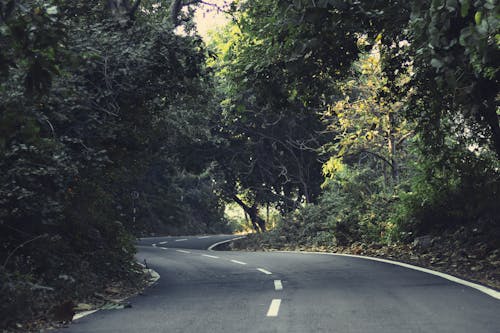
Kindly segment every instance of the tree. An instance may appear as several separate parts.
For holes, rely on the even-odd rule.
[[[313,3],[306,1],[297,1],[292,4],[263,1],[241,1],[232,6],[234,23],[214,38],[213,47],[220,56],[214,67],[219,71],[218,80],[223,93],[223,129],[229,141],[227,151],[219,161],[228,179],[232,179],[232,194],[243,191],[251,191],[251,206],[272,202],[286,212],[296,209],[301,202],[314,202],[320,192],[322,162],[316,151],[332,139],[322,124],[319,112],[328,106],[335,89],[331,82],[345,78],[359,51],[357,43],[359,34],[371,34],[382,28],[381,19],[385,15],[401,16],[396,3],[377,2],[363,3],[328,1]]]
[[[332,176],[341,168],[343,163],[347,162],[351,164],[360,163],[363,159],[379,161],[374,166],[384,174],[387,185],[397,186],[400,179],[400,165],[405,155],[405,141],[413,135],[407,122],[404,118],[402,109],[410,95],[404,95],[392,96],[388,84],[388,80],[383,70],[383,53],[379,40],[377,46],[368,53],[360,56],[360,60],[354,63],[355,75],[341,84],[339,88],[342,98],[336,101],[324,114],[329,129],[334,135],[334,141],[323,148],[334,155],[323,165],[323,173],[328,176]],[[391,85],[399,86],[399,90],[404,90],[403,86],[408,86],[410,78],[409,73],[401,73]],[[360,44],[365,42],[362,38]]]
[[[498,15],[498,4],[494,1],[473,1],[465,0],[452,2],[444,1],[413,1],[411,31],[412,45],[415,62],[415,76],[412,84],[418,89],[409,115],[419,121],[418,129],[424,134],[423,139],[428,147],[435,152],[440,150],[443,142],[443,129],[447,126],[452,135],[470,146],[489,147],[500,157],[500,132],[497,102],[498,94],[498,68],[499,48],[496,36],[499,32]]]
[[[132,232],[139,234],[151,231],[185,232],[218,232],[226,230],[220,198],[215,193],[210,163],[200,153],[215,140],[211,132],[214,108],[212,82],[205,65],[206,49],[197,35],[176,35],[170,25],[164,23],[155,1],[136,2],[126,1],[105,2],[101,1],[72,2],[66,1],[0,1],[0,43],[1,67],[0,90],[0,224],[2,243],[0,272],[3,282],[23,278],[50,285],[63,273],[73,276],[80,289],[62,285],[56,297],[68,297],[64,293],[79,290],[92,294],[100,283],[105,284],[111,276],[133,277],[134,253]],[[132,204],[137,208],[137,221],[132,220]],[[97,284],[90,279],[96,276],[102,277]],[[20,313],[13,313],[8,320],[15,320]],[[131,192],[139,192],[139,198],[132,198]],[[15,289],[8,298],[16,297]]]

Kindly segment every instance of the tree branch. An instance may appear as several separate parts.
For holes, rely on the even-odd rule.
[[[38,239],[43,238],[48,236],[48,234],[43,234],[37,236],[22,243],[12,250],[9,254],[5,260],[3,264],[3,268],[4,270],[8,263],[8,262],[12,256],[16,251],[29,243],[30,243]]]
[[[170,15],[172,24],[174,28],[178,26],[179,24],[178,16],[180,11],[182,8],[182,0],[174,0],[171,5],[170,10]]]
[[[364,149],[360,149],[362,150],[358,150],[356,153],[366,153],[371,155],[383,161],[393,169],[394,169],[394,167],[392,163],[387,159],[381,155],[377,153]],[[347,155],[354,155],[355,153],[351,153]]]

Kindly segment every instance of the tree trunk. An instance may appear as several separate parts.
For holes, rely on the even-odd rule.
[[[391,163],[391,167],[392,185],[393,187],[397,185],[399,181],[399,173],[397,159],[396,154],[397,156],[397,145],[395,136],[395,132],[394,128],[397,127],[395,115],[391,109],[388,114],[388,133],[389,131],[388,140],[388,147],[389,159]]]
[[[476,89],[478,92],[479,96],[483,102],[483,107],[480,108],[479,112],[482,117],[489,127],[491,131],[491,140],[493,145],[493,149],[500,160],[500,125],[499,120],[500,117],[497,113],[497,103],[495,103],[495,98],[497,95],[497,86],[493,80],[481,79],[478,83]]]
[[[270,213],[269,206],[269,202],[267,202],[266,205],[266,224],[269,225],[270,219]]]
[[[265,221],[261,218],[259,217],[258,212],[257,205],[255,204],[251,207],[247,205],[239,198],[235,195],[234,194],[233,199],[234,201],[243,208],[243,209],[248,215],[256,232],[265,232],[266,230],[266,225]]]
[[[179,24],[179,19],[178,19],[180,12],[182,8],[182,0],[173,0],[170,9],[170,16],[172,24],[174,28],[178,26]]]

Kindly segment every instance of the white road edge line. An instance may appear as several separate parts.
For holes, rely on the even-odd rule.
[[[89,315],[98,311],[100,309],[93,309],[95,310],[82,311],[84,312],[77,313],[73,316],[72,321],[77,320]]]
[[[284,290],[283,289],[282,281],[280,280],[274,280],[274,286],[276,291]]]
[[[281,303],[281,299],[273,299],[270,305],[267,313],[267,317],[276,317],[278,316],[279,310]]]
[[[185,238],[181,238],[183,239],[178,239],[174,240],[177,242],[186,241],[189,239]]]
[[[227,240],[222,241],[215,243],[210,246],[209,246],[207,250],[211,251],[215,251],[212,249],[219,245],[230,242],[236,240],[246,238],[246,236],[240,236],[242,237],[238,237]]]
[[[417,266],[401,262],[385,259],[365,256],[348,254],[330,253],[316,252],[294,251],[278,251],[276,252],[289,253],[312,254],[317,254],[337,256],[341,256],[359,258],[375,261],[396,265],[407,268],[434,275],[459,284],[475,289],[496,299],[500,301],[500,292],[482,285],[467,281],[448,274]]]
[[[151,277],[148,284],[147,288],[151,287],[154,284],[160,279],[160,275],[154,270],[150,268],[146,270],[148,270]],[[90,310],[84,311],[77,313],[73,316],[72,321],[77,320],[92,314],[102,309],[100,308],[96,309]],[[145,266],[140,263],[138,264],[143,267]],[[127,299],[131,297],[133,297],[132,296],[125,298]]]
[[[272,275],[272,272],[266,270],[262,268],[257,268],[257,270],[263,273],[268,275]]]
[[[217,256],[205,254],[202,254],[202,256],[212,258],[217,259],[220,257]]]
[[[230,260],[231,262],[242,265],[247,265],[247,263],[236,260]]]
[[[180,249],[176,250],[176,252],[184,253],[188,254],[192,253],[190,251],[182,250],[178,250]]]

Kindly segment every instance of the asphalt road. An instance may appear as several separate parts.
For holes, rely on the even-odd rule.
[[[160,280],[143,295],[131,298],[132,308],[117,310],[102,310],[76,321],[68,328],[59,331],[68,333],[131,332],[199,333],[212,332],[334,332],[345,333],[358,332],[377,333],[430,332],[471,333],[500,333],[500,301],[475,289],[452,282],[440,277],[394,265],[358,258],[313,254],[268,252],[215,252],[205,250],[213,244],[236,236],[215,236],[162,237],[141,239],[138,244],[138,260],[144,260],[161,275]]]

